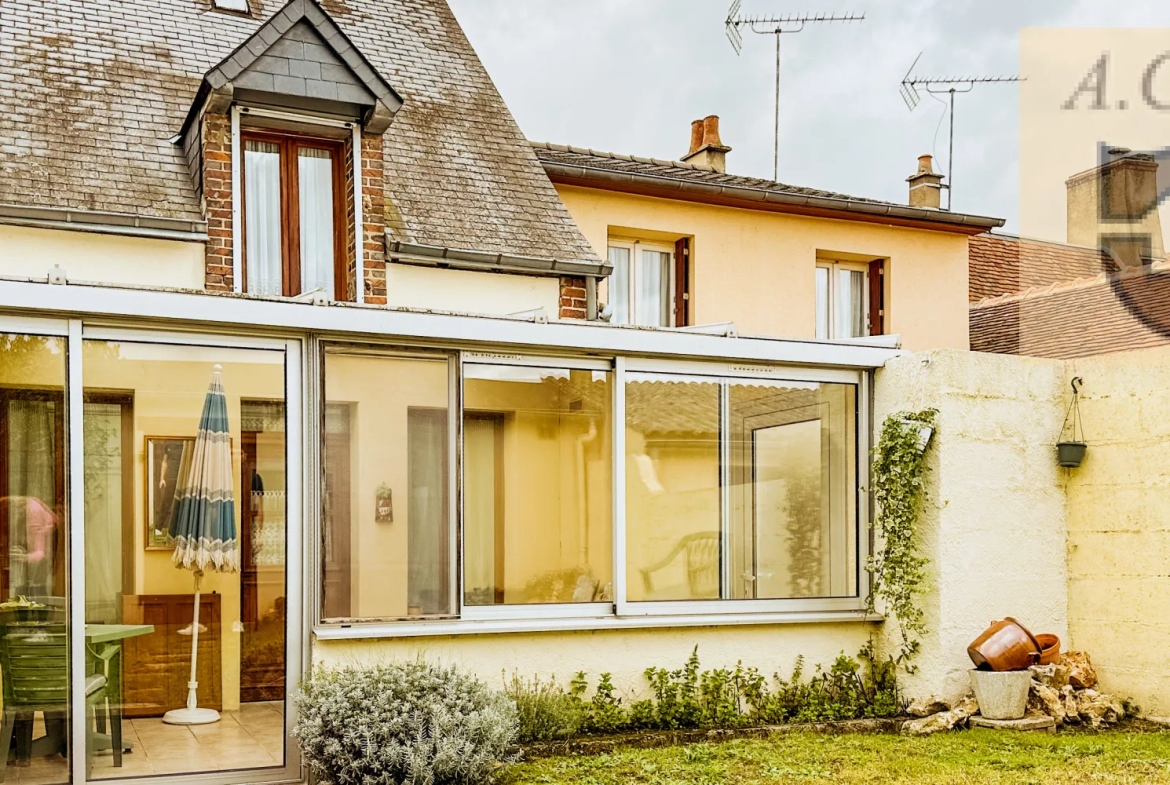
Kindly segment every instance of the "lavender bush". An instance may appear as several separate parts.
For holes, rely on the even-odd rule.
[[[298,719],[294,731],[306,762],[322,785],[480,785],[491,782],[512,759],[509,753],[517,735],[518,719],[515,704],[477,679],[452,668],[419,661],[317,670],[297,694]]]

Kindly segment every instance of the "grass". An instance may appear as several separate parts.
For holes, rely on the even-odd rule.
[[[941,734],[926,738],[909,738],[890,735],[829,735],[806,732],[781,733],[768,739],[650,749],[630,749],[597,756],[535,760],[514,766],[504,778],[505,785],[748,785],[846,783],[933,783],[995,785],[1047,785],[1121,783],[1170,783],[1170,732],[1129,730],[1094,733],[1026,734],[982,730]]]

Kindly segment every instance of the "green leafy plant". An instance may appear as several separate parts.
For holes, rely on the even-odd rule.
[[[546,681],[537,676],[526,680],[515,672],[505,686],[505,694],[515,702],[518,714],[518,742],[525,743],[560,740],[575,737],[582,732],[586,716],[585,705],[571,690],[567,692],[551,679]]]
[[[489,690],[483,682],[456,669],[419,661],[316,670],[296,694],[297,720],[293,733],[317,781],[326,785],[483,785],[492,781],[513,756],[509,752],[516,739],[518,721],[515,703],[502,694]]]
[[[880,547],[867,561],[866,567],[871,579],[866,605],[868,613],[875,613],[880,600],[886,613],[896,620],[900,637],[896,652],[890,656],[893,662],[912,673],[917,668],[912,662],[920,647],[919,639],[926,631],[924,614],[917,602],[926,578],[927,559],[920,555],[918,526],[920,510],[925,493],[926,465],[919,432],[922,427],[936,428],[937,412],[933,408],[917,412],[892,414],[884,421],[878,444],[874,450],[871,474],[876,513],[871,529]]]

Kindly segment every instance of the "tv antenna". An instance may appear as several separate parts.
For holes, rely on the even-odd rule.
[[[847,13],[791,14],[771,17],[763,16],[739,16],[741,0],[733,0],[725,24],[726,34],[737,55],[741,53],[743,43],[741,30],[745,28],[755,33],[763,35],[775,35],[776,43],[776,70],[774,144],[774,180],[778,179],[780,97],[780,49],[781,35],[785,33],[793,34],[801,32],[807,25],[826,23],[864,21],[864,14]]]
[[[900,93],[909,110],[913,112],[920,102],[919,87],[932,95],[949,94],[949,142],[947,182],[944,186],[947,190],[947,210],[952,210],[953,188],[954,110],[956,93],[970,93],[977,85],[1017,83],[1027,79],[1018,75],[1010,76],[967,76],[930,78],[911,76],[922,55],[921,51],[901,81]]]

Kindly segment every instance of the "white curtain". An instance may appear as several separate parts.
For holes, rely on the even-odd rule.
[[[248,292],[256,294],[279,295],[283,293],[282,278],[280,151],[278,144],[254,140],[245,140],[246,255]]]
[[[300,222],[301,292],[307,292],[321,287],[330,298],[334,293],[334,171],[331,151],[327,149],[301,148],[298,155]]]
[[[84,455],[86,535],[86,622],[117,623],[119,615],[119,594],[122,583],[123,510],[122,505],[122,407],[118,404],[86,402],[84,406]]]
[[[608,280],[608,305],[614,310],[610,323],[619,324],[629,324],[629,279],[630,249],[625,247],[612,247],[608,248],[608,261],[613,267],[613,271]]]
[[[670,326],[670,299],[669,286],[670,280],[669,269],[671,255],[664,252],[649,250],[641,250],[641,262],[638,269],[636,323],[645,326]]]
[[[8,460],[10,577],[9,596],[45,597],[53,594],[57,517],[53,509],[55,498],[55,431],[56,405],[53,401],[30,400],[11,400],[8,406]]]
[[[861,337],[865,335],[865,273],[857,270],[841,269],[838,274],[837,338]]]
[[[829,268],[819,266],[816,270],[816,338],[826,340],[830,338],[830,310],[829,306],[830,274]]]

